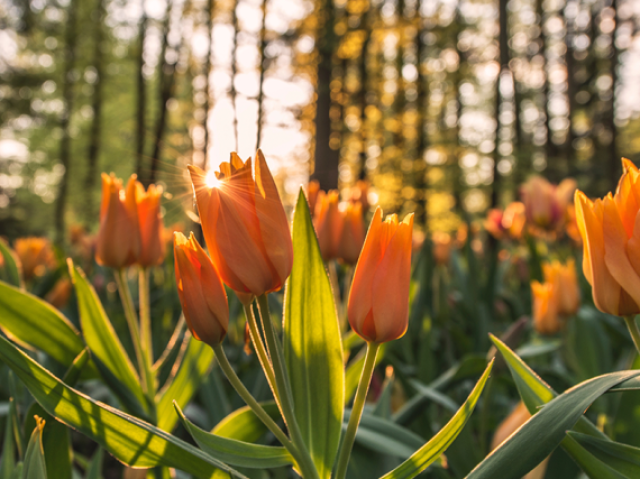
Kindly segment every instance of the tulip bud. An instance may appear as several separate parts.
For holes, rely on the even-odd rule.
[[[96,261],[101,265],[119,269],[135,263],[140,252],[140,238],[136,197],[136,176],[132,175],[127,184],[126,193],[122,188],[122,182],[113,175],[107,175],[102,173],[102,198],[100,216],[100,226],[96,246]]]
[[[176,232],[174,238],[175,271],[178,293],[186,321],[190,330],[195,338],[212,346],[219,344],[224,338],[228,329],[229,313],[226,293],[221,280],[210,258],[196,240],[192,233],[188,240],[182,233]]]
[[[356,264],[365,240],[365,235],[361,203],[346,203],[344,211],[340,212],[343,224],[340,238],[338,244],[337,256],[345,263],[351,265]]]
[[[258,149],[255,166],[255,180],[252,176],[251,158],[244,162],[233,152],[230,163],[224,162],[215,176],[210,176],[197,167],[189,166],[205,239],[216,268],[224,282],[243,297],[248,298],[281,289],[290,273],[293,262],[293,247],[287,218],[274,181],[262,152]]]
[[[555,334],[561,329],[562,325],[558,317],[557,298],[554,293],[553,285],[549,283],[540,283],[534,280],[531,285],[533,304],[533,314],[534,326],[537,331],[542,334],[549,335]]]
[[[307,194],[308,204],[311,214],[313,215],[315,211],[315,207],[320,190],[320,184],[317,180],[313,180],[309,182],[307,189]]]
[[[339,208],[339,194],[336,190],[332,190],[326,193],[320,190],[317,198],[314,217],[314,225],[317,235],[321,254],[325,262],[329,261],[337,257],[339,244],[342,233],[343,223]]]
[[[627,316],[640,313],[640,230],[636,225],[636,218],[640,209],[640,205],[636,196],[640,190],[639,170],[628,160],[623,160],[623,173],[615,195],[608,194],[605,198],[591,201],[580,191],[576,192],[575,199],[577,223],[584,244],[583,269],[587,281],[591,284],[595,305],[603,312],[620,316]]]
[[[400,338],[406,331],[408,323],[409,289],[410,279],[413,214],[407,215],[402,223],[398,223],[397,215],[391,215],[383,222],[381,209],[377,207],[370,226],[355,271],[348,301],[348,318],[352,329],[367,341],[381,343]]]
[[[437,264],[442,265],[447,265],[449,262],[451,254],[451,242],[452,244],[451,236],[447,233],[438,231],[434,233],[432,237],[433,249],[433,255],[435,260]]]
[[[137,263],[144,267],[154,266],[161,263],[164,259],[166,251],[166,247],[163,237],[164,227],[160,212],[160,199],[162,195],[162,186],[150,185],[146,193],[141,183],[137,182],[137,208],[140,230],[141,248]]]
[[[14,244],[14,251],[21,265],[23,277],[27,280],[37,276],[43,276],[47,269],[54,268],[56,263],[54,252],[48,239],[36,237],[17,238]]]

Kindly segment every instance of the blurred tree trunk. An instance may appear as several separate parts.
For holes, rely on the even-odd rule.
[[[428,32],[428,28],[421,12],[422,1],[419,1],[416,7],[416,20],[415,49],[417,73],[417,95],[416,100],[417,116],[416,120],[417,124],[416,165],[414,171],[417,179],[416,183],[417,197],[417,208],[415,214],[417,224],[424,226],[425,231],[428,231],[428,223],[427,200],[428,190],[427,165],[425,161],[425,154],[428,144],[427,132],[425,126],[427,103],[427,79],[423,63],[424,57],[424,37]]]
[[[231,84],[230,91],[231,101],[233,108],[234,115],[233,118],[233,128],[235,140],[235,150],[238,151],[239,139],[238,122],[237,95],[237,91],[235,85],[235,81],[237,74],[238,67],[237,58],[237,52],[239,28],[237,13],[237,11],[239,0],[234,0],[231,14],[232,18],[233,36],[231,59]]]
[[[367,157],[367,112],[368,100],[367,96],[368,92],[368,63],[369,47],[371,40],[372,27],[371,16],[371,6],[368,2],[367,9],[361,13],[361,23],[360,27],[363,29],[365,36],[362,46],[361,53],[358,63],[359,79],[360,83],[359,87],[358,100],[360,104],[360,123],[359,132],[360,150],[359,157],[360,169],[358,173],[358,180],[364,180],[367,176],[367,169],[366,165]]]
[[[540,47],[540,54],[543,60],[544,83],[541,93],[545,118],[546,137],[545,148],[545,155],[547,163],[557,156],[557,150],[552,140],[551,125],[550,127],[551,116],[549,108],[549,74],[547,52],[547,39],[545,31],[545,27],[546,17],[544,7],[544,0],[537,0],[536,4],[537,8],[537,12],[540,22],[540,33],[539,37]]]
[[[314,159],[315,167],[310,179],[318,180],[321,188],[325,190],[338,188],[339,149],[332,149],[330,144],[332,129],[330,112],[332,104],[330,83],[332,79],[333,55],[338,42],[337,36],[334,30],[335,16],[335,11],[332,0],[319,0],[320,4],[318,12],[318,31],[316,37],[318,48],[316,115],[315,120],[315,148]]]
[[[155,133],[154,149],[151,159],[151,169],[149,175],[143,183],[147,187],[152,183],[156,183],[166,128],[168,111],[167,105],[169,101],[173,96],[175,80],[175,72],[179,57],[179,45],[175,47],[175,56],[172,62],[167,61],[167,51],[169,47],[169,36],[173,4],[172,0],[168,0],[167,4],[159,66],[159,112],[156,124]]]
[[[494,208],[499,205],[500,195],[500,175],[498,167],[500,159],[498,147],[500,124],[500,109],[502,101],[501,89],[502,73],[507,70],[509,62],[507,8],[507,0],[498,0],[499,4],[499,58],[500,66],[496,82],[495,93],[494,115],[496,123],[494,153],[493,177],[491,199],[491,207]]]
[[[262,0],[261,10],[262,12],[262,20],[259,39],[259,87],[257,99],[258,106],[257,123],[257,130],[256,149],[260,148],[262,139],[264,108],[264,87],[265,75],[267,67],[265,52],[267,46],[266,33],[267,0]]]
[[[617,72],[619,60],[619,50],[616,44],[616,39],[620,21],[618,10],[618,0],[612,0],[611,6],[614,11],[614,19],[615,25],[611,35],[611,43],[612,53],[610,61],[610,74],[612,82],[611,87],[611,96],[610,107],[607,111],[605,125],[610,134],[610,141],[608,151],[609,166],[608,170],[609,184],[611,189],[615,189],[621,172],[621,161],[617,147],[617,139],[618,135],[617,126],[615,122],[615,105],[617,90],[617,85],[618,76]]]
[[[145,64],[144,57],[144,45],[146,34],[147,22],[148,20],[144,6],[146,0],[141,0],[142,15],[140,20],[138,38],[139,46],[138,52],[137,85],[136,133],[136,173],[140,179],[144,177],[143,171],[144,153],[145,137],[146,99],[146,87],[144,75],[144,68]]]
[[[554,179],[558,180],[574,171],[575,155],[574,145],[575,141],[574,118],[576,107],[576,83],[575,78],[576,64],[574,56],[573,42],[575,35],[575,25],[569,22],[567,15],[563,15],[565,19],[566,32],[565,37],[565,48],[566,46],[565,60],[567,72],[567,89],[568,111],[568,125],[564,151],[565,171],[557,171]]]
[[[398,36],[398,41],[396,53],[396,86],[395,99],[393,107],[395,119],[395,129],[393,137],[393,142],[396,149],[396,155],[394,155],[394,166],[397,172],[402,172],[407,169],[401,167],[404,159],[405,145],[404,131],[405,129],[405,111],[406,107],[405,84],[403,75],[404,59],[405,23],[405,0],[398,0],[396,7],[396,28]],[[403,185],[407,185],[408,178],[403,178]]]
[[[77,37],[77,26],[78,0],[71,0],[67,12],[64,51],[64,62],[62,84],[62,95],[63,107],[60,124],[62,135],[60,146],[60,163],[64,168],[60,180],[55,215],[55,242],[60,247],[64,244],[65,236],[65,218],[69,177],[69,171],[71,163],[71,143],[70,124],[73,107],[73,99],[74,73]]]
[[[88,160],[88,168],[84,186],[85,186],[84,200],[86,203],[85,207],[86,211],[85,223],[88,227],[95,221],[94,202],[93,202],[98,170],[98,164],[101,141],[102,113],[102,106],[103,98],[102,94],[103,78],[103,36],[104,38],[103,24],[105,15],[104,0],[97,0],[95,11],[97,16],[95,25],[94,50],[93,66],[95,73],[95,78],[92,102],[93,117],[89,135]]]
[[[213,0],[208,0],[206,12],[207,19],[206,23],[209,41],[208,49],[204,67],[205,83],[205,88],[204,116],[202,126],[204,131],[203,158],[203,162],[202,169],[206,171],[209,159],[209,123],[211,104],[211,89],[210,78],[212,71],[213,39],[213,17],[215,5]]]

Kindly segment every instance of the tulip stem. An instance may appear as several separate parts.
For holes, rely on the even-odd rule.
[[[139,271],[139,302],[140,324],[141,346],[143,353],[149,365],[153,365],[153,347],[150,314],[150,299],[149,280],[150,272],[149,268],[143,267]]]
[[[279,404],[279,397],[273,367],[266,352],[264,343],[261,337],[253,311],[251,304],[244,304],[244,310],[250,333],[251,338],[253,345],[272,391],[276,400]]]
[[[293,403],[292,395],[283,355],[282,348],[276,337],[271,320],[268,304],[268,299],[266,294],[262,294],[257,299],[267,346],[273,366],[278,393],[283,417],[288,428],[293,442],[300,451],[303,461],[300,465],[305,479],[319,479],[318,473],[309,453],[295,417]]]
[[[126,277],[126,273],[125,269],[120,269],[115,272],[116,282],[120,295],[123,307],[133,343],[143,388],[149,399],[150,406],[153,402],[153,390],[149,388],[153,386],[153,377],[151,373],[150,367],[147,363],[142,348],[137,316]]]
[[[365,360],[360,380],[357,389],[350,415],[349,421],[346,432],[343,438],[338,457],[336,472],[334,479],[344,479],[346,474],[348,463],[358,427],[363,411],[367,394],[375,366],[376,357],[380,345],[372,342],[368,342]]]
[[[631,336],[637,351],[640,355],[640,331],[638,327],[637,323],[635,319],[635,315],[629,315],[623,317],[629,330]]]
[[[225,375],[238,394],[265,425],[291,454],[299,465],[304,474],[303,462],[301,459],[301,455],[295,445],[291,442],[280,428],[246,388],[235,372],[228,359],[221,343],[211,346],[214,352],[219,365]],[[302,475],[306,479],[307,475]]]

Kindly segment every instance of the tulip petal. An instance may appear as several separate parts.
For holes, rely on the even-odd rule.
[[[412,221],[413,215],[411,215],[411,224],[401,223],[396,229],[385,250],[384,255],[377,268],[372,287],[372,307],[376,330],[376,340],[382,342],[401,337],[406,331],[408,324],[409,293],[411,261]]]
[[[640,278],[633,268],[626,254],[626,250],[627,236],[615,202],[610,196],[604,198],[603,223],[604,246],[605,254],[604,259],[607,267],[613,277],[634,300],[636,304],[640,307]]]
[[[604,257],[605,253],[602,218],[603,211],[602,201],[598,200],[593,204],[582,192],[577,192],[576,197],[576,211],[579,227],[583,237],[585,254],[583,264],[585,275],[592,285],[594,301],[599,310],[613,314],[618,314],[621,291],[620,285],[613,277],[607,268]]]
[[[380,241],[380,234],[382,227],[382,210],[378,207],[375,212],[370,225],[361,254],[358,260],[351,287],[348,303],[348,318],[352,328],[356,331],[361,331],[366,318],[372,308],[373,298],[372,299],[374,277],[377,266],[383,255],[383,250]]]
[[[255,166],[255,208],[258,219],[263,244],[270,261],[280,279],[280,288],[284,283],[286,279],[290,274],[293,264],[293,249],[290,228],[277,188],[262,152],[258,149]]]

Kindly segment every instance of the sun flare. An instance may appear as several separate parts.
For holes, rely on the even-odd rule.
[[[205,178],[205,184],[210,188],[217,188],[221,186],[222,182],[216,177],[214,168],[207,171]]]

